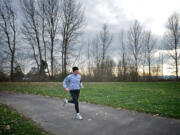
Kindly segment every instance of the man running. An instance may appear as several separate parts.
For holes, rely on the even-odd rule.
[[[73,69],[72,67],[73,73],[69,75],[64,79],[63,84],[64,89],[65,87],[66,92],[70,92],[72,99],[73,100],[70,100],[64,99],[64,106],[67,103],[71,103],[75,104],[75,108],[76,112],[77,113],[75,118],[80,119],[78,120],[82,120],[84,118],[80,115],[79,110],[79,104],[78,100],[80,92],[80,88],[84,88],[83,87],[81,80],[81,74],[80,76],[78,67],[73,67]],[[69,82],[69,87],[67,87],[67,82]]]

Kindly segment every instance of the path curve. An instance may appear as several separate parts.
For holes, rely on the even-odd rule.
[[[119,110],[109,107],[105,107],[100,105],[96,105],[85,103],[80,103],[80,109],[83,116],[84,120],[73,120],[74,110],[74,105],[69,104],[64,107],[62,105],[62,100],[60,99],[46,97],[29,94],[16,93],[10,92],[0,91],[0,103],[6,104],[14,108],[21,113],[26,117],[31,119],[35,121],[43,128],[47,131],[55,135],[180,135],[180,120],[172,119],[161,117],[154,116],[150,114],[141,113],[124,110]]]

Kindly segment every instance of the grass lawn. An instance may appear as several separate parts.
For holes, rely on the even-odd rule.
[[[32,122],[28,120],[19,114],[14,110],[10,108],[5,105],[0,104],[0,135],[48,135],[45,132],[40,129]]]
[[[117,108],[121,108],[143,112],[151,113],[156,114],[167,117],[180,118],[180,82],[108,82],[104,83],[84,83],[85,88],[81,90],[80,101],[83,101],[96,104],[102,104],[107,106],[111,106]],[[37,94],[38,95],[48,96],[62,98],[70,98],[70,94],[66,92],[62,87],[62,83],[52,82],[44,82],[42,83],[28,82],[26,83],[0,83],[0,90],[5,90],[21,92]]]

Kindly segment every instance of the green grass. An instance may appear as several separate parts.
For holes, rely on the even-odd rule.
[[[83,101],[96,104],[100,104],[117,108],[121,108],[143,112],[151,113],[156,114],[167,117],[180,118],[180,82],[108,82],[104,83],[84,83],[85,88],[81,90],[80,101]],[[44,83],[0,83],[0,90],[7,90],[19,92],[31,93],[39,95],[55,97],[62,98],[70,98],[70,94],[65,92],[63,88],[61,83],[46,82]]]
[[[36,125],[32,122],[28,120],[19,114],[14,110],[10,108],[5,105],[0,104],[0,135],[48,135],[43,131]]]

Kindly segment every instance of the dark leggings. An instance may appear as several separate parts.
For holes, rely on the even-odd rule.
[[[79,113],[79,104],[78,100],[80,92],[80,90],[71,90],[70,92],[72,99],[73,100],[68,100],[69,103],[71,103],[75,104],[75,107],[76,113]]]

